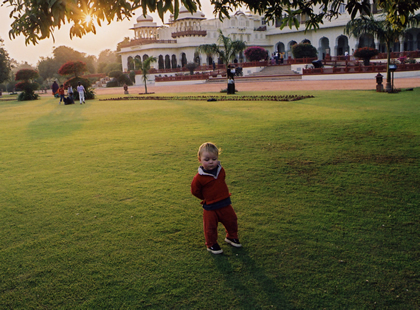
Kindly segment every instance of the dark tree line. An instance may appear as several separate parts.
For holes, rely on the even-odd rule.
[[[145,16],[148,12],[157,12],[162,20],[165,13],[170,12],[174,14],[174,20],[178,17],[180,6],[184,6],[189,12],[195,12],[202,7],[199,0],[118,0],[78,0],[76,6],[74,1],[54,0],[41,1],[35,0],[3,0],[3,4],[7,5],[12,8],[11,16],[13,21],[8,35],[13,38],[19,35],[24,35],[26,44],[36,44],[41,40],[53,37],[53,31],[66,23],[71,24],[70,37],[81,37],[89,32],[96,33],[96,25],[100,26],[103,24],[132,18],[135,10],[140,9]],[[222,18],[241,7],[247,7],[253,12],[264,16],[269,21],[282,20],[281,27],[299,27],[298,15],[304,14],[307,18],[305,25],[306,29],[317,29],[324,20],[336,18],[340,15],[340,7],[344,4],[346,10],[353,19],[359,14],[370,14],[371,5],[369,0],[258,0],[218,0],[212,2],[215,14]],[[377,6],[386,12],[388,21],[396,28],[405,27],[408,21],[408,16],[420,8],[420,1],[408,0],[376,0]]]

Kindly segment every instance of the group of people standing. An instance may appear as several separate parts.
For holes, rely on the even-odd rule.
[[[68,98],[66,99],[65,96],[65,90],[64,85],[62,85],[58,86],[58,84],[55,80],[52,85],[52,92],[54,96],[58,95],[60,98],[59,105],[62,101],[65,104],[74,103],[73,94],[73,89],[71,85],[68,86],[67,90],[68,94]],[[81,83],[82,82],[78,82],[77,91],[79,95],[79,98],[80,104],[85,104],[85,93],[86,91],[84,87]],[[67,100],[68,103],[66,103],[66,100]]]
[[[284,62],[285,53],[283,52],[276,52],[274,53],[273,53],[271,58],[271,62],[274,66],[274,62],[276,64],[283,64]]]

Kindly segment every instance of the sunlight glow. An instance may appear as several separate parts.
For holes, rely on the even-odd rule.
[[[93,18],[91,15],[87,14],[84,19],[87,24],[88,22],[88,24],[92,22]]]

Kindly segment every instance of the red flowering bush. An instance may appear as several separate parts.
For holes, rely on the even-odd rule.
[[[18,91],[22,91],[27,87],[29,86],[27,85],[31,83],[28,82],[19,82],[15,84],[15,89]]]
[[[360,58],[362,58],[364,61],[364,65],[369,65],[370,63],[370,59],[375,56],[379,54],[379,52],[377,49],[369,47],[362,47],[364,48],[359,48],[354,52],[354,56]]]
[[[61,75],[73,75],[76,77],[80,76],[83,73],[87,71],[87,68],[85,63],[80,61],[70,61],[68,62],[67,62],[61,66],[58,72]]]
[[[248,61],[254,61],[267,60],[268,58],[268,53],[264,48],[257,46],[253,46],[245,49],[244,53]]]

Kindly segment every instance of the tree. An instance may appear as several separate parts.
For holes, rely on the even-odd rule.
[[[54,58],[50,57],[41,57],[37,65],[38,71],[40,76],[45,80],[57,77],[58,71],[60,67],[60,65]]]
[[[22,90],[22,93],[18,96],[18,100],[20,101],[27,100],[34,100],[39,98],[39,95],[34,93],[34,90],[38,89],[38,84],[33,82],[33,80],[37,78],[39,75],[37,71],[30,69],[20,69],[16,74],[15,79],[22,82],[20,82],[15,85],[16,89]]]
[[[196,50],[197,52],[204,53],[207,55],[218,55],[219,57],[226,66],[234,59],[237,54],[245,50],[246,45],[243,41],[239,40],[233,40],[228,36],[224,36],[221,30],[219,29],[218,45],[216,44],[206,44],[198,46]]]
[[[105,49],[99,53],[97,61],[99,63],[103,62],[106,63],[114,63],[118,62],[118,56],[116,52],[109,49]]]
[[[59,46],[53,50],[54,59],[61,65],[69,61],[81,61],[85,63],[87,69],[90,73],[94,73],[95,71],[95,67],[96,57],[91,55],[88,56],[84,53],[76,51],[72,48],[65,46]]]
[[[121,70],[121,63],[109,63],[103,68],[101,73],[106,73],[104,74],[110,75],[108,74],[112,71]]]
[[[257,46],[253,46],[245,49],[244,53],[246,57],[249,61],[254,61],[267,60],[268,56],[268,52],[264,48]]]
[[[157,0],[78,0],[76,6],[74,1],[3,0],[3,4],[8,4],[12,9],[11,14],[12,22],[9,37],[14,38],[19,35],[24,35],[26,44],[36,44],[41,40],[53,37],[53,31],[59,28],[67,22],[71,24],[70,31],[70,37],[81,37],[89,32],[96,33],[96,23],[99,27],[104,22],[110,23],[114,21],[121,21],[133,17],[134,11],[141,8],[144,16],[149,12],[157,12],[162,20],[166,12],[174,13],[174,20],[178,17],[180,4],[192,13],[201,8],[200,0],[183,0],[179,1]],[[220,0],[212,2],[214,13],[221,19],[238,8],[247,7],[253,12],[262,15],[269,21],[282,20],[282,28],[286,26],[299,28],[298,16],[303,14],[309,18],[305,22],[306,29],[317,29],[324,19],[331,19],[339,16],[340,7],[344,0],[262,0],[258,1],[252,0]],[[408,20],[408,16],[420,8],[420,1],[408,0],[377,0],[378,6],[387,12],[389,22],[396,27],[406,27]],[[359,14],[370,14],[370,0],[347,0],[346,9],[353,19]]]
[[[145,88],[145,92],[147,95],[147,79],[148,73],[150,69],[151,63],[153,63],[157,61],[156,57],[150,56],[148,58],[143,61],[140,61],[142,60],[138,58],[134,58],[134,60],[136,67],[140,69],[142,72],[142,79],[144,83]]]
[[[315,47],[308,43],[300,43],[292,46],[292,53],[294,58],[307,58],[305,57],[312,58],[317,57],[317,51]]]
[[[53,50],[54,59],[61,64],[62,64],[68,61],[81,61],[85,60],[85,54],[74,50],[75,49],[65,46],[59,46]]]
[[[114,51],[109,50],[111,49],[107,49],[102,51],[101,51],[97,59],[97,61],[96,72],[101,73],[105,73],[107,72],[105,69],[109,63],[110,64],[118,63],[118,68],[121,68],[121,57]],[[112,70],[108,70],[108,73],[110,71]]]
[[[205,45],[201,45],[197,51],[198,52],[202,52],[200,53],[206,54],[207,58],[208,57],[214,58],[213,57],[216,53],[217,55],[218,47],[216,44],[203,44]]]
[[[9,79],[9,75],[11,70],[9,56],[6,50],[2,47],[0,47],[0,84]],[[0,38],[0,43],[3,42],[2,38],[1,40]]]
[[[393,24],[387,16],[382,15],[375,19],[374,16],[362,16],[348,22],[344,30],[344,32],[350,36],[359,37],[364,34],[370,34],[377,38],[381,43],[385,43],[387,52],[387,72],[386,81],[387,79],[386,87],[386,91],[391,91],[391,76],[389,68],[391,49],[395,41],[402,37],[406,30],[407,29],[420,23],[420,14],[415,15],[409,15],[405,28]]]

